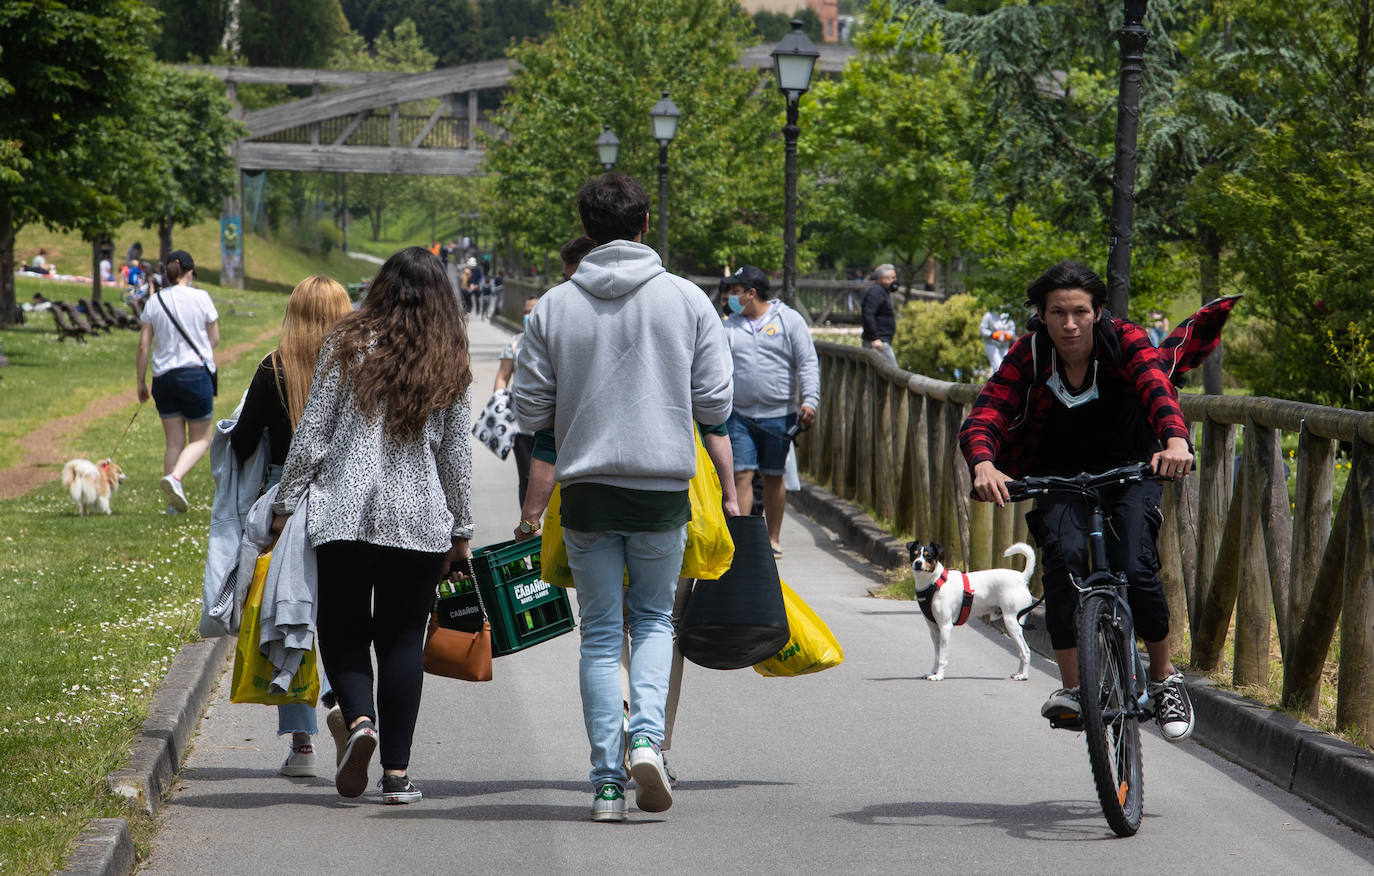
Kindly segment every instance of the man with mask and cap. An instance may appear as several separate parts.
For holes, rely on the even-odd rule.
[[[760,268],[746,264],[724,282],[730,285],[729,307],[732,313],[725,321],[725,333],[734,368],[735,396],[728,425],[734,461],[736,488],[740,496],[751,496],[754,471],[762,474],[764,513],[775,557],[781,558],[780,533],[786,502],[784,471],[791,442],[797,431],[808,427],[815,421],[819,397],[819,369],[816,351],[806,322],[799,313],[780,301],[770,299],[768,278]]]

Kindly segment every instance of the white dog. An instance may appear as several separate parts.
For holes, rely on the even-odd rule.
[[[125,479],[122,469],[108,458],[96,464],[84,459],[74,459],[65,464],[61,474],[62,483],[77,506],[81,516],[85,515],[89,507],[107,514],[111,514],[110,497],[118,489],[119,483]]]
[[[1027,543],[1016,542],[1002,556],[1022,555],[1027,562],[1023,572],[1002,568],[967,573],[947,571],[942,563],[943,548],[940,544],[923,545],[913,541],[907,544],[915,579],[917,598],[928,621],[935,654],[933,669],[924,677],[933,681],[942,681],[948,661],[949,643],[953,628],[973,616],[1001,619],[1003,627],[1017,647],[1020,658],[1019,670],[1010,677],[1015,680],[1028,680],[1030,652],[1022,632],[1021,618],[1042,601],[1031,596],[1028,585],[1035,568],[1035,553]]]

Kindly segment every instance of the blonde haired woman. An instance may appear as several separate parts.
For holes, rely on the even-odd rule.
[[[240,415],[229,439],[241,465],[257,450],[264,428],[269,434],[270,455],[266,484],[268,488],[279,481],[295,429],[302,417],[322,343],[338,321],[351,311],[351,302],[344,288],[330,277],[311,276],[297,284],[288,301],[278,347],[262,360],[247,392]],[[284,776],[312,777],[318,774],[311,736],[319,731],[314,707],[301,703],[278,706],[278,735],[292,734],[291,748],[280,770]],[[336,706],[331,711],[331,730],[344,731]],[[322,675],[322,700],[331,705],[334,697]]]

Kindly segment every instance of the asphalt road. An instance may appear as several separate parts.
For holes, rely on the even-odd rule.
[[[875,569],[842,550],[827,531],[792,513],[784,528],[781,574],[827,621],[845,649],[845,663],[818,675],[788,679],[687,667],[671,762],[679,778],[672,810],[654,816],[632,808],[624,825],[589,821],[588,748],[580,719],[576,632],[495,661],[495,681],[480,685],[427,676],[410,771],[426,798],[410,806],[384,806],[374,790],[353,801],[336,795],[327,766],[317,779],[287,779],[276,774],[286,750],[269,707],[230,705],[223,678],[161,820],[146,874],[485,873],[1051,873],[1138,870],[1219,874],[1370,873],[1374,841],[1192,742],[1169,745],[1151,727],[1144,733],[1145,820],[1137,837],[1116,841],[1098,810],[1082,736],[1048,729],[1037,710],[1057,679],[1046,659],[1034,656],[1030,682],[1010,681],[1017,662],[1008,640],[976,622],[956,631],[946,681],[924,681],[932,656],[925,622],[914,603],[876,600],[866,593],[879,579]],[[478,447],[474,479],[478,545],[504,540],[517,520],[514,465]],[[505,334],[481,322],[472,325],[476,407],[486,401]],[[326,732],[317,738],[322,762],[332,760],[332,744]]]

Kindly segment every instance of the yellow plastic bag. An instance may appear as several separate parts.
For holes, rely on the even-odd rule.
[[[840,664],[843,660],[843,650],[823,620],[783,581],[781,585],[791,637],[787,644],[776,655],[755,665],[754,670],[762,675],[772,677],[787,677],[818,672]]]
[[[734,545],[727,526],[722,506],[723,492],[713,463],[703,444],[699,433],[695,429],[697,450],[696,473],[689,483],[689,496],[691,503],[691,519],[687,525],[687,537],[680,577],[717,580],[728,571],[733,561]],[[542,526],[541,560],[543,580],[556,586],[570,588],[574,586],[563,539],[560,517],[561,501],[561,485],[555,483]]]
[[[276,705],[303,702],[313,706],[319,698],[320,686],[315,649],[304,655],[287,691],[275,694],[270,688],[271,679],[277,674],[270,660],[263,654],[259,645],[261,609],[266,578],[271,558],[270,551],[259,556],[254,567],[250,589],[243,608],[241,624],[238,636],[231,683],[231,702]]]

